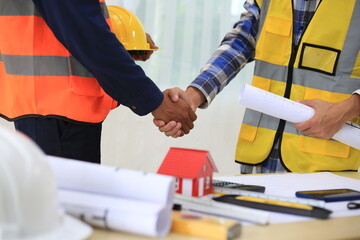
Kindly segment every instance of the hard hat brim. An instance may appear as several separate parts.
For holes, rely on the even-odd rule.
[[[50,232],[45,233],[35,237],[27,238],[21,238],[21,240],[75,240],[79,240],[86,239],[92,234],[93,230],[89,225],[69,215],[64,214],[66,215],[63,215],[62,224],[59,225],[59,227]]]

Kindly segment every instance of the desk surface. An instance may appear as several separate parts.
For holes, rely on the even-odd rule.
[[[290,239],[294,240],[301,239],[360,239],[360,215],[349,217],[328,219],[326,220],[315,220],[277,224],[273,224],[265,226],[256,225],[246,226],[242,226],[242,231],[241,236],[237,239],[244,239],[248,240],[257,239]],[[95,229],[89,240],[117,240],[121,239],[136,240],[147,240],[152,238],[134,235],[118,232],[113,232],[100,229]],[[171,233],[162,239],[167,240],[190,240],[203,239],[175,233]],[[347,177],[358,179],[360,179],[360,173],[350,172],[341,172],[336,174]]]

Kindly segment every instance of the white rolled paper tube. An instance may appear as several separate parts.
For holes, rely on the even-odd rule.
[[[303,122],[309,119],[313,116],[315,112],[313,108],[286,98],[280,96],[258,88],[252,86],[248,84],[244,84],[240,89],[239,102],[246,107],[266,114],[278,118],[283,119],[290,122],[297,123]]]
[[[312,117],[315,112],[313,108],[286,98],[280,96],[261,89],[255,87],[248,84],[244,84],[240,89],[239,102],[246,107],[266,114],[274,117],[288,121],[294,123],[300,123],[306,121]],[[334,134],[333,139],[360,150],[360,127],[355,124],[347,123],[336,133]]]
[[[175,192],[175,180],[173,177],[163,175],[132,170],[128,169],[124,169],[107,166],[81,161],[48,156],[48,159],[55,175],[57,183],[59,189],[64,189],[117,197],[123,197],[166,205],[167,207],[171,208],[173,203]]]
[[[360,126],[352,123],[347,122],[337,133],[336,132],[332,138],[338,141],[348,145],[359,150],[360,150]]]
[[[149,236],[152,237],[163,237],[169,233],[171,225],[172,216],[171,214],[172,210],[160,204],[140,201],[130,199],[113,197],[95,194],[80,192],[65,190],[59,190],[58,193],[60,206],[69,214],[80,219],[93,226],[117,231],[121,231]]]

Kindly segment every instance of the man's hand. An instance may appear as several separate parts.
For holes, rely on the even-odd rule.
[[[324,139],[330,139],[335,133],[339,131],[342,126],[348,121],[352,119],[360,114],[360,95],[354,94],[349,98],[344,101],[335,103],[327,102],[322,100],[316,99],[303,100],[299,102],[314,108],[315,112],[313,117],[307,121],[300,123],[294,124],[294,126],[297,130],[302,132],[307,135]]]
[[[156,110],[152,112],[154,119],[161,120],[165,123],[168,123],[173,120],[176,124],[175,125],[181,124],[181,131],[187,135],[194,126],[193,122],[195,121],[197,117],[195,113],[191,108],[189,104],[182,99],[178,99],[175,103],[171,98],[169,94],[170,90],[166,90],[162,93],[164,93],[164,99],[162,103]]]
[[[190,87],[185,91],[184,91],[179,88],[175,88],[169,89],[169,97],[170,95],[172,101],[175,102],[179,101],[179,99],[182,99],[189,103],[193,111],[195,112],[198,106],[199,106],[205,101],[205,97],[204,96],[198,89],[191,87]],[[153,120],[154,124],[158,127],[160,132],[164,132],[165,136],[170,136],[174,138],[180,137],[184,135],[184,133],[181,129],[181,123],[175,121],[171,121],[167,123],[164,121],[154,118]]]
[[[137,61],[137,60],[141,61],[145,61],[148,60],[153,53],[155,51],[151,50],[145,51],[145,54],[143,55],[134,55],[132,56],[133,60]],[[146,35],[147,43],[149,43],[150,47],[150,49],[158,49],[158,48],[155,44],[151,37],[147,32]]]

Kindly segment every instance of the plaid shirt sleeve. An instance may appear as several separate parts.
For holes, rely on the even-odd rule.
[[[240,20],[234,24],[234,28],[226,34],[219,47],[213,54],[201,71],[200,75],[189,85],[199,89],[204,94],[206,101],[199,108],[207,108],[211,102],[215,97],[237,74],[245,65],[247,62],[251,62],[254,58],[255,50],[256,36],[258,28],[258,22],[260,10],[254,2],[255,1],[248,0],[244,3],[244,7],[247,11],[241,15]]]

